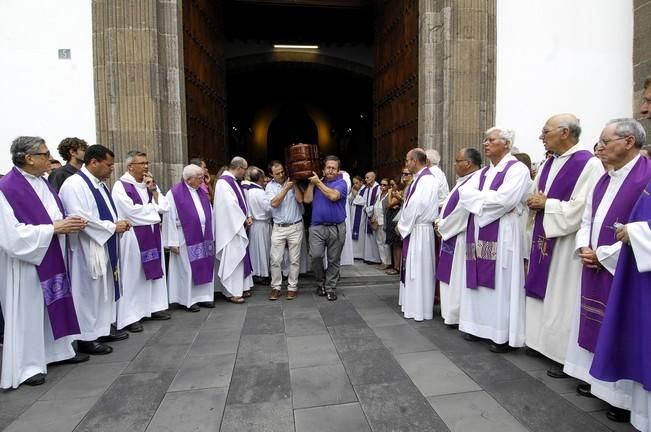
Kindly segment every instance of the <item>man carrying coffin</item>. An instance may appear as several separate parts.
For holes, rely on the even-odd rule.
[[[5,327],[0,388],[17,388],[20,384],[39,385],[44,383],[48,363],[75,359],[75,354],[71,342],[80,332],[65,262],[65,234],[82,231],[88,223],[78,216],[65,217],[64,208],[56,192],[42,176],[49,168],[49,152],[44,140],[38,137],[21,136],[14,140],[10,148],[14,168],[0,180],[0,273],[2,279],[0,286],[0,303],[3,309]]]
[[[252,223],[244,193],[239,183],[244,178],[248,165],[247,161],[243,157],[236,156],[231,161],[229,167],[216,182],[213,212],[215,232],[217,268],[216,274],[230,301],[234,303],[244,303],[244,297],[250,296],[250,289],[253,284],[252,279],[252,266],[248,247],[249,243],[246,230]]]
[[[113,348],[97,340],[118,340],[128,338],[128,333],[111,331],[111,326],[116,320],[116,302],[120,296],[118,265],[118,235],[129,229],[129,222],[117,219],[117,211],[107,188],[103,182],[109,178],[113,170],[114,155],[112,151],[102,145],[92,145],[86,149],[84,164],[76,174],[68,178],[61,187],[60,196],[67,214],[81,217],[89,222],[82,232],[69,235],[70,247],[70,269],[72,293],[75,301],[81,332],[78,344],[78,350],[84,353],[96,355],[110,354]]]
[[[574,251],[575,235],[580,226],[587,195],[603,172],[603,165],[592,153],[581,149],[578,142],[581,131],[578,118],[571,114],[559,114],[550,118],[543,127],[540,137],[546,150],[554,154],[539,169],[527,201],[529,209],[529,225],[533,224],[528,272],[525,284],[526,296],[526,340],[527,346],[560,364],[551,368],[547,374],[555,379],[567,376],[562,372],[571,325],[575,312],[582,264]]]
[[[141,332],[143,328],[140,320],[145,317],[160,320],[170,319],[169,313],[165,312],[169,305],[165,276],[160,221],[160,214],[168,211],[169,203],[166,197],[162,194],[148,170],[148,159],[145,153],[138,151],[129,151],[125,160],[127,171],[114,185],[112,193],[120,219],[126,219],[133,228],[120,236],[120,260],[119,264],[123,291],[118,303],[117,318],[118,328],[126,328],[132,332]]]
[[[435,249],[433,224],[438,215],[438,196],[440,184],[428,168],[426,153],[421,149],[417,148],[409,151],[406,156],[406,167],[414,176],[414,180],[406,195],[403,207],[397,227],[403,239],[402,254],[403,258],[400,289],[400,305],[405,318],[412,318],[418,321],[433,319],[434,292],[435,286]]]
[[[465,267],[466,247],[466,231],[469,213],[458,205],[460,191],[480,168],[482,163],[480,152],[473,148],[465,148],[457,152],[455,156],[455,170],[458,177],[456,184],[444,202],[442,208],[442,215],[437,225],[442,241],[436,277],[441,283],[440,287],[441,305],[441,314],[445,324],[449,326],[459,325],[459,310],[462,292],[466,287],[466,271]]]
[[[163,244],[171,251],[168,273],[169,302],[182,305],[192,312],[199,312],[199,306],[214,307],[214,286],[213,281],[215,258],[215,248],[212,223],[212,211],[208,193],[203,187],[204,171],[200,166],[192,164],[184,167],[182,174],[183,180],[172,187],[166,196],[169,203],[169,211],[163,215]]]

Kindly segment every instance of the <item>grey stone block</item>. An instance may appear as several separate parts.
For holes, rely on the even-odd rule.
[[[389,383],[408,379],[407,375],[387,349],[383,349],[360,351],[350,351],[341,353],[345,368],[353,385]]]
[[[381,341],[373,331],[373,330],[365,326],[356,326],[346,325],[329,328],[330,332],[333,341],[336,347],[339,352],[358,351],[382,349],[385,348]]]
[[[545,357],[535,357],[526,354],[526,349],[519,349],[504,356],[504,358],[517,366],[521,369],[527,372],[531,372],[544,370],[545,371],[556,363]]]
[[[237,353],[240,340],[240,332],[232,330],[227,331],[217,330],[202,330],[197,336],[192,345],[188,356],[192,357],[197,356],[201,356],[223,354],[233,354]]]
[[[227,404],[225,408],[222,422],[220,432],[294,432],[294,417],[291,405],[291,400],[287,399],[278,401],[250,404]]]
[[[290,369],[323,365],[336,365],[341,364],[338,354],[328,334],[324,335],[292,337],[287,337],[287,341]]]
[[[249,306],[247,312],[246,319],[242,331],[242,335],[265,334],[276,334],[284,332],[284,324],[282,308],[279,304],[272,304],[271,305],[255,306]]]
[[[363,309],[359,311],[360,314],[369,327],[374,327],[393,326],[406,324],[405,318],[390,309],[385,307],[383,310],[375,310]]]
[[[171,385],[169,391],[179,391],[210,388],[213,387],[228,387],[232,376],[236,354],[218,354],[216,355],[198,356],[186,358]]]
[[[362,432],[371,430],[358,403],[310,408],[295,410],[296,432]]]
[[[271,363],[265,366],[259,365],[248,367],[236,367],[233,373],[229,389],[227,404],[251,404],[283,400],[291,398],[291,392],[289,368],[288,363]]]
[[[502,355],[484,351],[482,354],[466,354],[462,355],[448,354],[448,358],[458,367],[471,377],[478,384],[486,389],[487,385],[500,382],[509,382],[519,380],[528,380],[537,381],[528,374],[505,359],[510,354]]]
[[[342,365],[333,365],[329,366],[316,366],[290,370],[293,404],[294,409],[326,405],[331,405],[357,401],[357,398],[344,369]]]
[[[438,348],[420,333],[412,327],[408,325],[403,324],[401,325],[377,327],[373,330],[387,348],[389,348],[395,354],[435,350]]]
[[[366,325],[361,317],[350,302],[339,300],[335,302],[327,302],[319,305],[319,311],[326,326],[329,327],[345,325]]]
[[[147,346],[143,348],[135,359],[133,360],[125,371],[125,373],[158,372],[162,370],[171,369],[177,371],[184,359],[189,349],[190,343],[182,345],[157,345]]]
[[[285,334],[278,334],[276,335],[247,335],[241,337],[237,358],[237,367],[252,366],[259,366],[264,367],[271,363],[284,363],[288,362],[287,346]]]
[[[328,332],[318,312],[315,316],[307,317],[285,318],[285,332],[287,336],[296,336],[319,335],[327,334]]]
[[[152,432],[192,432],[197,431],[208,432],[212,431],[218,432],[226,400],[227,388],[211,388],[207,389],[167,393],[146,430]]]
[[[57,400],[37,401],[18,418],[5,429],[2,431],[9,432],[37,432],[72,431],[75,427],[97,401],[98,397],[89,397],[87,398],[64,398]]]
[[[41,400],[53,400],[95,397],[101,396],[128,365],[128,363],[118,363],[96,364],[89,362],[87,363],[82,363],[72,370],[47,392],[41,398]]]

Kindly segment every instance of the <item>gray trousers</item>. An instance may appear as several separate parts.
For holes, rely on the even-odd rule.
[[[326,291],[334,291],[340,276],[340,259],[345,240],[346,232],[345,221],[337,225],[328,226],[322,225],[314,225],[309,228],[309,250],[311,261],[311,268],[314,273],[316,281],[318,287],[324,287]],[[324,275],[324,267],[323,259],[327,249],[328,265]]]

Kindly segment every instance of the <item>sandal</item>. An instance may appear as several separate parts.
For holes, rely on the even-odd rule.
[[[240,304],[244,303],[245,302],[243,298],[238,296],[231,296],[233,297],[229,297],[229,301],[233,303]]]
[[[394,269],[391,269],[385,272],[388,275],[396,275],[400,273],[398,270]]]

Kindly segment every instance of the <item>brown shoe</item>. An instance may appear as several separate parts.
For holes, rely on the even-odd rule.
[[[231,296],[233,297],[229,297],[228,300],[233,303],[240,304],[244,303],[245,301],[242,297],[238,296]]]
[[[278,300],[281,295],[281,294],[280,290],[276,289],[272,289],[271,293],[269,297],[269,300],[272,301]]]
[[[288,291],[287,296],[287,300],[291,300],[296,298],[297,296],[297,291]]]

